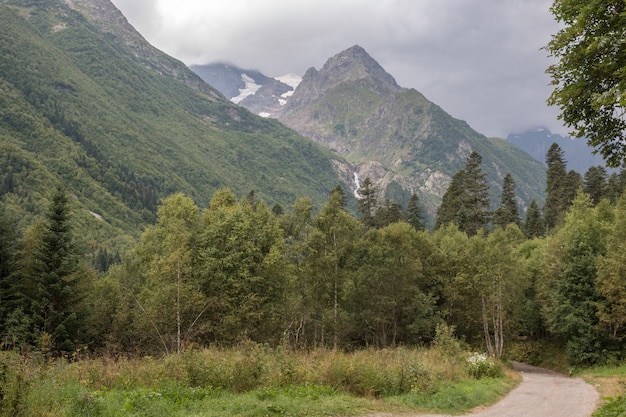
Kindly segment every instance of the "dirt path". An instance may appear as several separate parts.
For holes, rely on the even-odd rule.
[[[491,407],[466,415],[472,417],[590,417],[596,407],[599,397],[598,392],[590,385],[579,378],[571,378],[540,368],[515,362],[513,367],[522,374],[523,380],[520,384],[498,403]],[[444,416],[422,415],[414,417],[442,417]]]

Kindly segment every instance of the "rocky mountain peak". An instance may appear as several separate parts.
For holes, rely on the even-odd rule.
[[[332,91],[340,95],[345,95],[338,90],[353,90],[370,91],[383,99],[387,98],[403,90],[389,73],[360,46],[355,45],[331,57],[319,71],[314,68],[310,68],[303,77],[302,81],[291,98],[284,107],[278,119],[282,119],[311,105]]]
[[[344,82],[368,78],[372,78],[385,84],[385,86],[391,90],[399,90],[400,88],[393,77],[382,68],[379,63],[375,60],[359,45],[355,45],[332,57],[327,61],[319,72],[319,75],[329,81]]]

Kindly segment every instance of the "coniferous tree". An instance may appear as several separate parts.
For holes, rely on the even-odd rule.
[[[583,188],[584,192],[588,194],[593,204],[597,205],[601,199],[607,196],[608,187],[607,180],[607,173],[605,168],[601,166],[591,166],[584,175],[584,181]]]
[[[402,217],[402,208],[400,204],[389,199],[386,199],[384,204],[376,209],[374,223],[377,228],[382,228],[387,226],[393,223],[400,221]]]
[[[563,151],[557,143],[553,143],[546,154],[547,175],[546,182],[546,198],[543,209],[543,214],[545,223],[547,230],[551,229],[561,222],[571,202],[571,197],[569,189],[568,175],[566,169],[566,163]]]
[[[422,231],[426,229],[424,209],[421,205],[419,201],[419,197],[414,193],[411,197],[407,206],[404,216],[405,220],[415,229],[419,231]]]
[[[459,170],[452,178],[451,182],[442,199],[442,202],[437,211],[435,228],[437,229],[452,222],[458,226],[460,221],[462,221],[461,216],[465,211],[465,176],[466,174],[464,170]]]
[[[466,232],[469,236],[473,236],[481,229],[486,229],[490,222],[492,215],[490,211],[489,187],[488,186],[486,176],[481,167],[482,159],[481,155],[474,150],[469,156],[465,168],[465,198],[464,213],[459,224],[460,229]]]
[[[346,193],[344,189],[341,185],[337,185],[332,191],[331,193],[335,193],[339,196],[340,200],[341,207],[345,208],[347,205],[347,198]]]
[[[6,335],[6,319],[8,315],[13,309],[17,307],[15,304],[16,290],[13,280],[16,268],[15,257],[17,233],[12,222],[10,222],[4,210],[4,206],[0,204],[0,336],[4,339]]]
[[[379,189],[374,185],[369,177],[366,177],[357,192],[359,197],[357,209],[361,216],[361,220],[367,228],[371,228],[375,227],[375,216],[377,205]]]
[[[31,305],[36,334],[41,337],[42,349],[50,349],[51,353],[72,352],[85,338],[86,311],[81,308],[83,298],[79,258],[72,231],[69,201],[66,191],[62,187],[58,187],[53,197],[46,217],[46,221],[39,247],[35,250],[33,270],[34,288]]]
[[[540,237],[544,236],[545,232],[545,226],[541,211],[537,202],[533,199],[527,211],[523,226],[523,230],[527,238],[531,239],[536,237]]]
[[[609,177],[607,183],[607,197],[610,199],[611,203],[616,203],[623,193],[626,183],[626,177],[625,173],[626,171],[622,170],[619,174],[613,172]]]
[[[494,213],[494,224],[504,227],[509,224],[512,223],[519,225],[520,221],[519,212],[515,198],[515,183],[510,173],[507,173],[504,178],[500,205]]]

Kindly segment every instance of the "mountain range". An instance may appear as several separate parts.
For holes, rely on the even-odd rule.
[[[522,133],[510,134],[507,138],[507,140],[525,151],[535,158],[540,161],[544,161],[548,150],[553,143],[557,143],[563,151],[568,170],[574,170],[583,176],[591,166],[601,166],[605,167],[605,162],[601,156],[593,153],[593,148],[588,145],[584,139],[576,139],[551,132],[548,128],[538,128]],[[618,171],[619,170],[606,168],[609,173]]]
[[[159,200],[173,193],[183,192],[193,198],[200,207],[206,207],[214,191],[227,186],[242,197],[254,190],[256,196],[271,205],[278,203],[289,208],[298,197],[309,196],[318,206],[339,183],[335,167],[343,158],[273,119],[262,118],[231,102],[179,61],[155,49],[138,34],[109,0],[0,0],[0,167],[0,200],[4,212],[22,229],[45,209],[52,190],[61,182],[74,198],[75,216],[81,230],[90,230],[89,245],[122,248],[135,239],[144,227],[154,221]]]
[[[454,118],[414,89],[401,87],[362,47],[355,45],[330,58],[320,70],[310,68],[292,93],[283,97],[280,89],[272,96],[267,94],[253,102],[254,93],[239,103],[257,113],[271,117],[341,154],[348,163],[338,163],[338,169],[343,181],[356,188],[359,180],[369,177],[383,192],[383,196],[405,204],[413,193],[418,194],[430,215],[434,215],[452,176],[464,166],[467,157],[474,149],[481,154],[491,189],[494,204],[498,201],[503,177],[510,171],[516,183],[519,206],[525,208],[533,198],[542,203],[545,184],[545,167],[531,156],[503,139],[486,137],[472,129],[466,122]],[[216,77],[192,67],[204,80],[220,89],[229,98],[244,91],[245,77],[252,78],[256,76],[254,72],[223,64],[212,64],[203,68],[212,68],[215,74],[226,70],[237,83],[225,88]],[[264,88],[261,78],[256,77],[261,86],[258,91]]]
[[[343,186],[354,203],[354,192],[367,176],[381,189],[381,196],[405,204],[413,193],[418,194],[432,219],[452,176],[463,167],[473,149],[481,153],[495,205],[498,201],[503,177],[510,171],[517,185],[518,204],[524,209],[533,198],[542,203],[545,184],[545,166],[504,139],[484,137],[462,120],[455,119],[416,90],[403,87],[357,44],[331,57],[321,69],[310,68],[302,78],[292,75],[274,78],[226,64],[190,68],[153,47],[135,30],[109,0],[0,0],[0,120],[0,208],[22,229],[45,210],[52,188],[62,183],[73,197],[75,217],[89,249],[129,247],[145,226],[155,221],[159,200],[178,191],[191,196],[200,207],[206,207],[215,190],[228,186],[241,197],[250,193],[272,205],[291,206],[298,197],[309,197],[318,208],[338,184]],[[206,83],[207,73],[223,81]]]

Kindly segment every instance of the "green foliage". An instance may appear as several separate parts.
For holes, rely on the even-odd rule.
[[[561,111],[560,117],[568,127],[572,127],[575,137],[588,139],[589,144],[597,148],[609,166],[616,167],[621,165],[626,154],[622,139],[626,124],[623,114],[625,104],[624,85],[626,81],[624,45],[621,30],[626,23],[625,5],[618,1],[581,2],[577,0],[558,0],[553,2],[551,11],[555,18],[563,25],[548,44],[546,49],[559,61],[546,71],[552,76],[555,88],[548,102],[559,107]]]
[[[0,5],[0,19],[6,23],[0,30],[0,48],[3,52],[0,68],[0,199],[9,204],[25,222],[21,229],[46,205],[46,191],[61,181],[77,199],[77,228],[96,255],[99,249],[126,254],[145,225],[154,222],[159,201],[172,193],[182,192],[193,197],[203,207],[207,205],[213,191],[227,185],[240,194],[254,188],[269,203],[292,204],[300,195],[309,195],[319,204],[337,183],[330,152],[274,121],[260,118],[218,96],[183,65],[137,40],[129,42],[114,30],[107,33],[63,2],[53,3],[30,2],[19,6]]]
[[[606,225],[598,214],[598,210],[592,208],[587,196],[580,194],[574,202],[572,209],[567,215],[564,226],[554,238],[554,247],[550,247],[550,262],[555,261],[553,270],[549,262],[545,271],[543,295],[545,300],[544,311],[550,331],[564,341],[570,361],[575,364],[584,364],[593,363],[599,359],[600,340],[597,328],[598,320],[598,304],[602,300],[596,289],[597,266],[597,257],[605,253],[605,244],[607,233]]]
[[[466,359],[466,364],[468,372],[474,379],[489,378],[495,378],[502,377],[504,373],[502,365],[483,353],[471,352]]]
[[[618,397],[605,399],[605,403],[597,410],[593,413],[593,417],[616,417],[623,416],[626,412],[626,396],[620,396]]]
[[[520,225],[519,211],[517,205],[515,193],[515,183],[510,173],[507,173],[504,178],[502,187],[502,191],[500,205],[495,211],[493,215],[493,222],[495,226],[505,227],[509,224],[512,223]]]
[[[480,229],[486,229],[489,225],[492,215],[490,208],[489,187],[487,183],[487,178],[481,167],[482,159],[481,155],[474,151],[468,156],[465,168],[457,172],[442,199],[442,203],[437,212],[436,227],[452,222],[458,225],[461,230],[473,237]]]

